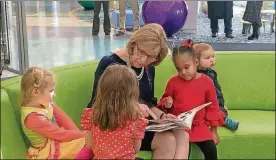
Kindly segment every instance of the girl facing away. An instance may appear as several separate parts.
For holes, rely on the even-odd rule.
[[[93,151],[95,159],[135,159],[135,154],[140,150],[142,138],[144,138],[145,128],[147,124],[147,120],[143,118],[139,113],[139,91],[138,80],[134,71],[123,65],[114,64],[108,67],[99,79],[95,101],[92,108],[91,129],[86,135],[86,140],[87,144]]]
[[[21,82],[21,92],[22,96],[21,109],[21,120],[23,131],[26,136],[30,142],[31,145],[28,150],[27,155],[27,159],[73,159],[84,146],[85,144],[85,133],[79,130],[72,120],[55,104],[53,102],[53,98],[55,95],[54,91],[55,89],[55,78],[53,74],[45,70],[36,67],[32,67],[27,70],[22,77]]]
[[[219,104],[219,109],[220,109],[225,121],[226,122],[225,127],[234,131],[238,129],[239,123],[239,121],[236,121],[232,119],[228,116],[228,112],[229,112],[226,106],[225,107],[225,102],[224,97],[222,92],[221,87],[218,81],[217,76],[217,72],[211,68],[216,65],[216,62],[214,52],[214,50],[212,46],[208,44],[204,43],[201,43],[194,45],[193,48],[199,60],[198,70],[197,71],[210,77],[212,80],[215,86],[217,99]]]
[[[167,84],[165,92],[160,100],[158,106],[167,112],[173,114],[177,116],[182,113],[190,110],[200,105],[210,102],[212,102],[212,104],[204,108],[198,112],[194,118],[191,130],[185,131],[188,132],[190,137],[190,142],[196,143],[204,154],[206,160],[217,160],[217,153],[216,144],[218,144],[220,140],[217,131],[217,126],[221,126],[225,124],[224,120],[220,113],[214,85],[212,81],[207,75],[201,74],[197,72],[197,68],[199,63],[195,53],[192,47],[192,43],[187,43],[185,40],[181,47],[174,47],[172,55],[173,61],[178,74],[170,79]],[[180,141],[179,140],[176,136],[176,141]]]

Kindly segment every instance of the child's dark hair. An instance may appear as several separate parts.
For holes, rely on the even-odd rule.
[[[193,41],[189,39],[187,40],[182,41],[181,46],[177,47],[179,46],[175,46],[174,45],[172,54],[173,60],[174,61],[175,56],[179,54],[186,54],[190,56],[195,60],[197,59],[197,56],[193,48],[194,43],[193,42]]]

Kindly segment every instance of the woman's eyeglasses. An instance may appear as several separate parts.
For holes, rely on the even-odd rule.
[[[147,61],[150,63],[152,63],[156,61],[157,60],[156,57],[149,55],[143,51],[138,48],[138,45],[136,45],[137,49],[137,53],[141,58],[146,57],[147,57]]]

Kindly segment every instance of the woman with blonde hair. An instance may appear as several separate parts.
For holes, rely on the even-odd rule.
[[[170,114],[166,114],[156,107],[157,101],[154,95],[155,66],[161,63],[168,53],[168,48],[166,35],[162,27],[158,24],[152,23],[153,24],[148,24],[136,31],[131,37],[126,47],[116,51],[111,55],[103,57],[100,62],[95,73],[95,77],[94,82],[92,96],[90,101],[82,116],[81,125],[84,130],[91,130],[91,108],[94,104],[99,79],[108,66],[115,64],[119,64],[124,65],[132,69],[136,74],[139,84],[140,95],[139,102],[140,114],[144,117],[148,117],[150,116],[155,119],[176,119],[176,116]],[[183,148],[186,149],[189,147],[189,137],[187,133],[183,134],[182,143],[177,143],[173,134],[174,133],[168,131],[159,133],[150,132],[146,132],[142,142],[140,151],[153,151],[153,159],[187,159],[187,153],[183,152]]]

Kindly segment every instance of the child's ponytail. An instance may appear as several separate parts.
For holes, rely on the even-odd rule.
[[[40,88],[42,85],[44,77],[43,75],[43,71],[41,69],[35,68],[32,70],[33,83],[34,81],[33,86],[36,88]]]

